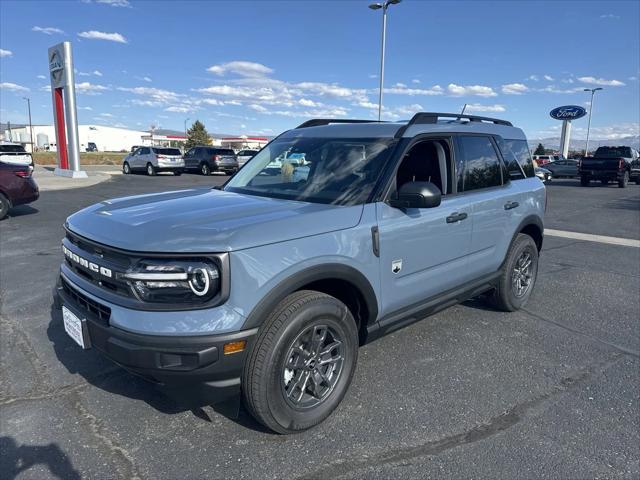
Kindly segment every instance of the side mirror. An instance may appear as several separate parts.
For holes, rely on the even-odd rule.
[[[397,198],[389,201],[390,206],[397,208],[431,208],[439,206],[441,202],[441,198],[442,194],[439,188],[431,182],[414,181],[403,184],[398,191]]]

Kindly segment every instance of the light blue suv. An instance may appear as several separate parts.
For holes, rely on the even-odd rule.
[[[241,397],[257,420],[278,433],[292,433],[312,427],[328,417],[346,394],[356,365],[359,344],[480,294],[501,310],[516,311],[528,301],[536,279],[546,200],[545,187],[536,177],[524,132],[503,120],[456,114],[418,113],[409,122],[389,123],[349,120],[312,120],[275,138],[221,187],[136,196],[101,202],[70,216],[65,224],[64,255],[57,292],[66,331],[83,348],[94,347],[125,368],[156,383],[207,396],[209,403]],[[266,172],[276,157],[305,156],[305,175],[283,164],[280,173]]]

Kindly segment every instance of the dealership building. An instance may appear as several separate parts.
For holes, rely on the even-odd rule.
[[[183,147],[186,140],[184,132],[162,129],[155,129],[151,131],[145,131],[99,125],[78,125],[79,148],[81,152],[87,151],[89,144],[95,144],[98,151],[109,151],[113,152],[130,151],[133,146],[150,146]],[[249,136],[245,135],[234,137],[212,134],[211,138],[213,146],[221,146],[235,150],[246,149],[260,149],[270,140],[265,137]],[[34,150],[39,151],[57,151],[55,129],[54,125],[32,125]],[[21,143],[27,151],[31,151],[31,134],[29,125],[3,125],[0,131],[0,139],[8,142]]]

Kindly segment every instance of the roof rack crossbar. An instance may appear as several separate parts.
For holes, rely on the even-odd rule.
[[[305,122],[295,128],[298,129],[326,125],[333,124],[337,124],[360,123],[381,123],[376,120],[349,119],[348,119],[313,119]]]
[[[395,136],[397,138],[401,137],[410,126],[417,124],[436,124],[440,118],[449,118],[457,120],[466,119],[472,122],[488,122],[500,125],[509,126],[513,126],[511,122],[504,120],[488,117],[462,114],[450,113],[424,112],[420,112],[415,114],[409,122],[398,130]]]

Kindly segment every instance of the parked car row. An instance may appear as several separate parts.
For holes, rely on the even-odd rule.
[[[134,146],[130,154],[123,159],[123,173],[128,174],[145,171],[147,175],[153,176],[160,172],[167,171],[179,175],[186,171],[198,172],[204,175],[209,175],[215,172],[222,172],[228,175],[233,174],[258,152],[254,150],[241,150],[237,154],[231,149],[209,146],[194,146],[183,155],[178,148],[139,146]]]

